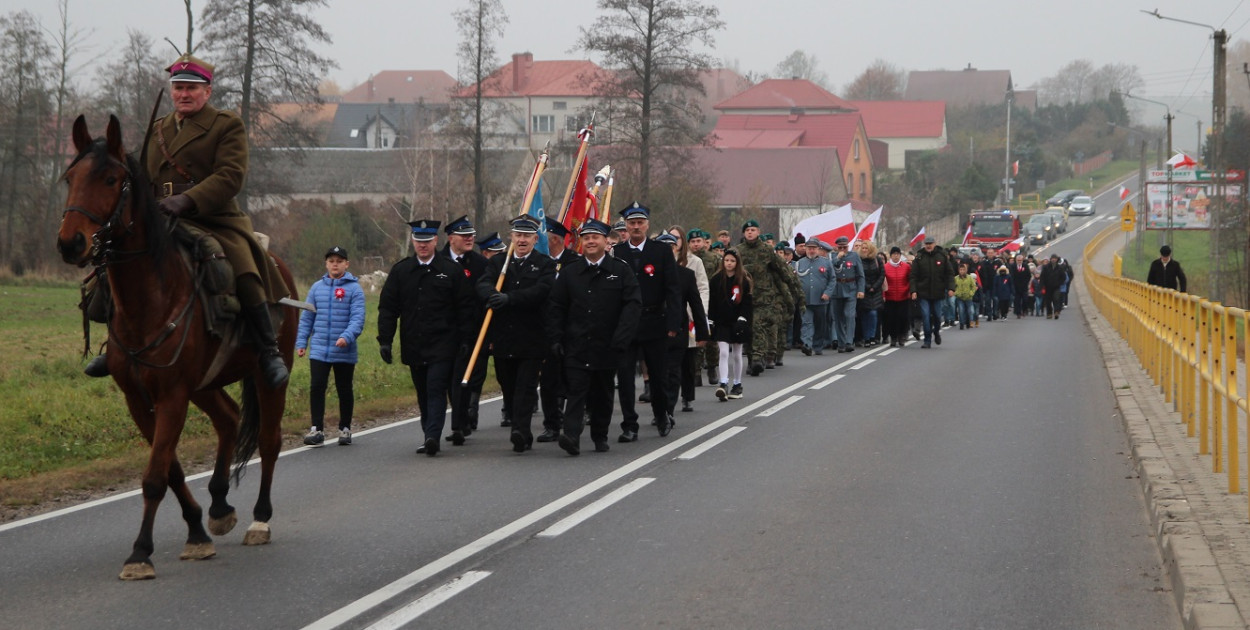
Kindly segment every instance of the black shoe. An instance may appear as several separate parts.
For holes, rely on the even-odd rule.
[[[765,368],[763,363],[759,361],[753,361],[750,366],[749,372],[751,376],[758,376],[764,372]]]
[[[764,364],[765,369],[775,369],[775,365],[773,361],[768,361]]]
[[[693,408],[689,401],[683,400],[681,412],[692,412]]]
[[[465,443],[465,437],[463,431],[454,431],[447,439],[452,442],[453,445],[458,446],[463,446]]]
[[[275,334],[268,304],[263,303],[258,305],[241,309],[241,313],[251,333],[259,355],[259,364],[264,382],[271,388],[277,388],[282,386],[289,380],[289,371],[279,352]]]
[[[784,364],[781,358],[778,358],[774,363],[775,368],[776,367],[784,367]]]
[[[557,437],[559,447],[572,456],[577,456],[580,452],[579,444],[575,439],[567,435],[562,434]]]
[[[594,451],[600,453],[609,451],[610,447],[607,441],[595,441],[594,444]]]
[[[649,381],[644,382],[644,389],[642,393],[638,397],[639,402],[650,403],[651,401],[650,385]]]
[[[110,374],[107,364],[107,360],[105,354],[100,354],[95,357],[84,367],[83,372],[87,376],[95,378],[108,377]]]
[[[562,437],[559,432],[551,429],[545,429],[541,435],[537,436],[536,441],[542,443],[554,442]]]
[[[618,442],[625,443],[636,442],[638,438],[637,433],[633,431],[625,430],[618,438]]]
[[[717,369],[714,367],[708,367],[706,370],[708,382],[709,385],[715,384],[717,381]]]
[[[439,451],[440,447],[436,438],[427,438],[424,442],[423,446],[419,447],[416,452],[419,454],[424,454],[430,457],[435,456]]]
[[[671,416],[663,419],[657,419],[657,424],[659,435],[662,437],[666,437],[671,431],[675,423],[672,421]]]
[[[941,345],[942,341],[940,331],[934,329],[933,334],[933,340],[936,345]]]
[[[912,335],[914,339],[914,340],[919,341],[921,338],[921,332],[913,329],[912,331]]]
[[[805,344],[801,348],[801,352],[806,356],[812,356],[813,352],[812,348]]]
[[[733,385],[728,396],[729,399],[738,399],[742,398],[743,394],[743,386],[739,383]]]
[[[512,423],[510,415],[508,412],[504,411],[502,414],[502,418],[499,426],[504,428],[511,427]]]
[[[716,397],[722,402],[727,401],[728,391],[728,383],[720,383],[715,393]]]
[[[532,448],[532,439],[527,437],[521,431],[515,430],[511,432],[510,438],[514,452],[521,453]]]

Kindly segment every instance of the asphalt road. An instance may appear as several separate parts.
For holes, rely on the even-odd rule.
[[[744,400],[718,404],[707,387],[668,439],[644,427],[642,441],[572,458],[550,444],[517,456],[496,421],[498,401],[484,406],[484,431],[433,459],[413,454],[420,429],[411,422],[359,434],[353,446],[292,450],[278,465],[272,545],[251,549],[240,544],[247,522],[217,541],[217,558],[199,562],[177,561],[185,531],[171,496],[162,507],[156,530],[156,581],[129,584],[115,580],[140,519],[140,500],[133,495],[70,512],[0,526],[0,626],[15,628],[386,628],[411,627],[550,628],[1180,628],[1130,463],[1105,370],[1074,302],[1062,318],[983,322],[978,330],[946,330],[941,347],[860,350],[850,355],[788,356],[785,367],[747,380]],[[1108,197],[1093,220],[1080,218],[1048,249],[1073,260],[1115,203]],[[249,514],[257,480],[254,471],[231,498],[242,516]],[[201,478],[196,495],[208,502]]]

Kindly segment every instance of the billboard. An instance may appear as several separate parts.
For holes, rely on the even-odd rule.
[[[1210,215],[1215,189],[1209,171],[1179,170],[1173,173],[1172,182],[1168,184],[1166,171],[1150,171],[1146,189],[1145,225],[1145,229],[1169,229],[1168,214],[1168,199],[1171,198],[1171,229],[1210,229]],[[1229,171],[1226,176],[1225,191],[1226,206],[1234,204],[1241,198],[1244,175],[1238,171]]]

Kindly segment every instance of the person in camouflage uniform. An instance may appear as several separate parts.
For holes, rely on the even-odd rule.
[[[774,333],[777,344],[771,353],[772,361],[766,359],[765,368],[770,369],[783,366],[783,355],[790,345],[788,332],[800,296],[792,291],[782,290],[776,305],[776,332]],[[787,276],[793,276],[797,282],[797,276],[790,265],[793,252],[786,241],[781,241],[773,247],[775,255],[781,260],[787,271]],[[785,255],[788,250],[792,254],[789,258]]]
[[[691,255],[695,256],[703,263],[705,270],[710,278],[719,270],[721,255],[709,249],[709,245],[712,241],[711,234],[699,228],[694,228],[687,233],[687,241]],[[719,359],[719,347],[714,343],[709,343],[704,348],[702,354],[702,364],[706,371],[709,386],[716,384],[718,379],[717,370]]]
[[[789,322],[788,310],[783,302],[783,296],[790,300],[790,309],[801,290],[797,277],[781,258],[760,237],[759,222],[750,219],[743,225],[743,239],[739,244],[738,251],[742,264],[754,279],[753,304],[755,313],[750,354],[750,374],[757,377],[768,365],[775,362],[784,340],[783,326]]]

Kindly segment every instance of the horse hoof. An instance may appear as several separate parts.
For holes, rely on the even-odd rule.
[[[203,543],[186,543],[182,552],[179,557],[180,560],[202,560],[212,558],[215,554],[215,549],[212,542],[207,542]]]
[[[244,537],[243,544],[247,546],[263,545],[269,543],[271,535],[269,525],[264,522],[253,522],[249,527]]]
[[[237,519],[236,512],[230,511],[225,517],[218,519],[210,518],[208,522],[208,528],[211,534],[215,536],[224,536],[234,529],[237,523]]]
[[[149,563],[128,563],[124,565],[122,572],[119,575],[119,579],[126,581],[133,581],[154,579],[156,574],[153,565]]]

